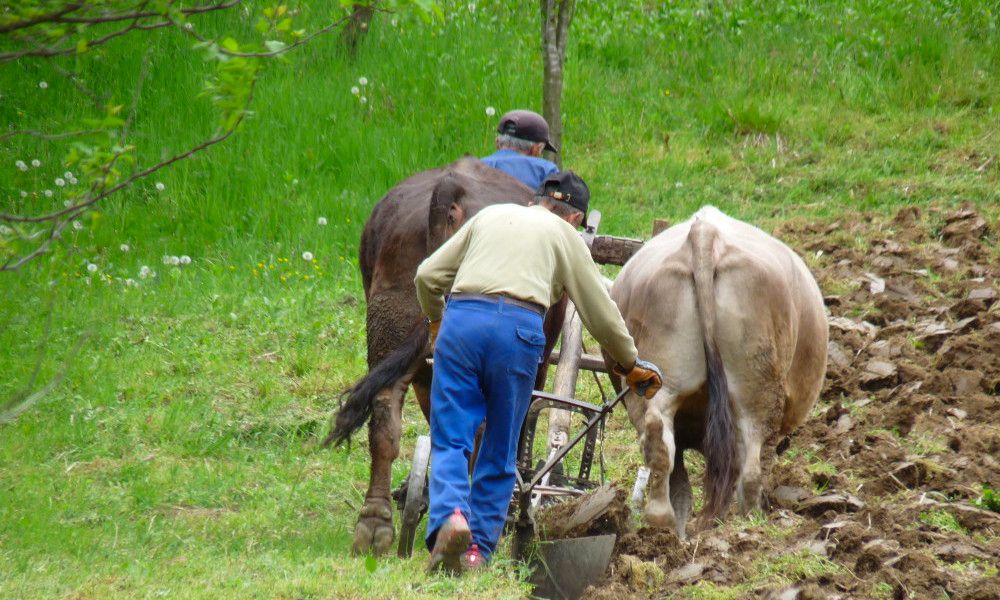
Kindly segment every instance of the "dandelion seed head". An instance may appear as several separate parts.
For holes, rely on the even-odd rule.
[[[314,256],[311,252],[307,251],[306,251],[302,253],[302,258],[307,261],[312,261],[314,257]]]
[[[0,235],[7,235],[11,234],[13,230],[5,225],[0,225]]]
[[[489,117],[493,117],[496,113],[496,112],[495,108],[491,106],[487,106],[485,110],[485,114]]]
[[[130,251],[130,247],[128,244],[124,243],[120,245],[120,251],[123,252],[128,252]]]
[[[70,171],[66,171],[63,175],[64,179],[71,180],[75,178],[74,174]]]
[[[28,193],[26,191],[22,190],[21,192],[20,190],[20,197],[22,198],[26,198],[28,197]]]
[[[81,222],[77,221],[73,221],[73,229],[79,231],[83,229],[83,225]]]
[[[54,182],[57,187],[63,187],[66,185],[66,181],[62,178],[55,178]]]
[[[322,216],[319,216],[317,220],[317,224],[321,226],[325,226],[328,222],[326,218]]]
[[[39,82],[38,87],[43,90],[48,88],[48,83],[44,80]]]
[[[140,267],[139,276],[141,279],[145,279],[155,275],[151,269],[148,266],[144,265]]]
[[[184,29],[190,31],[194,29],[194,24],[190,22],[186,22],[183,26]]]
[[[366,86],[368,83],[367,77],[361,76],[358,81],[361,86]]]
[[[128,287],[134,287],[138,284],[137,283],[134,279],[130,278],[126,278],[124,282],[127,288]]]
[[[161,182],[156,182],[155,185],[155,189],[160,192],[164,191],[165,190],[165,186],[166,185]]]
[[[365,104],[369,101],[368,100],[365,96],[361,96],[359,99],[359,100],[361,104]]]
[[[68,208],[68,207],[72,206],[73,202],[71,202],[73,201],[68,199],[63,201],[63,206]]]
[[[187,255],[182,255],[179,259],[179,263],[183,265],[187,265],[191,263],[192,259]]]
[[[78,179],[75,177],[71,177],[73,178],[69,178],[68,180],[71,185],[75,185],[78,183]]]
[[[16,168],[20,170],[21,171],[27,171],[28,167],[26,163],[22,160],[17,160],[15,163]]]
[[[31,162],[31,166],[36,168],[40,167],[42,163],[39,159],[33,159]]]
[[[351,90],[351,94],[356,96],[360,94],[360,88],[357,86],[352,86],[350,92]]]
[[[47,198],[49,198],[53,197],[53,191],[48,189],[47,189],[43,191],[43,195]]]
[[[98,266],[96,264],[92,263],[88,263],[86,268],[88,272],[93,273],[97,271],[98,270]]]

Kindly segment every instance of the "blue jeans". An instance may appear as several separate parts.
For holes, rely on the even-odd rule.
[[[434,372],[431,390],[431,414],[430,423],[432,448],[429,493],[430,499],[427,547],[432,548],[438,530],[458,507],[469,522],[473,541],[487,560],[495,550],[504,526],[515,483],[516,455],[520,431],[530,401],[535,377],[545,343],[541,315],[506,302],[455,298],[448,303],[434,351]],[[486,424],[470,487],[469,464],[477,429],[485,418]]]

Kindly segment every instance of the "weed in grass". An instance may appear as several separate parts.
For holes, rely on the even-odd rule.
[[[944,531],[957,533],[968,535],[967,531],[950,512],[943,510],[935,510],[931,511],[923,512],[918,515],[918,521]]]

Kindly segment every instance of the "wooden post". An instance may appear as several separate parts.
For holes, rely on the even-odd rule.
[[[663,231],[670,227],[670,221],[666,219],[655,219],[653,223],[652,232],[652,236],[654,237]]]
[[[582,322],[571,300],[567,307],[563,328],[559,362],[556,367],[553,385],[553,393],[567,397],[574,397],[579,373],[580,361],[582,354]],[[549,451],[556,447],[567,444],[571,423],[571,411],[551,409],[549,415],[549,426],[548,447]]]

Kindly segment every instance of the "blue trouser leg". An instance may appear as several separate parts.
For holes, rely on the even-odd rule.
[[[516,453],[520,430],[530,399],[535,375],[544,345],[541,316],[518,307],[473,301],[449,303],[436,348],[431,400],[432,461],[430,491],[430,510],[427,543],[431,546],[439,528],[457,506],[467,516],[475,542],[487,560],[494,551],[502,531],[515,482]],[[484,417],[487,421],[470,491],[468,476],[468,461],[474,441],[475,430]]]

